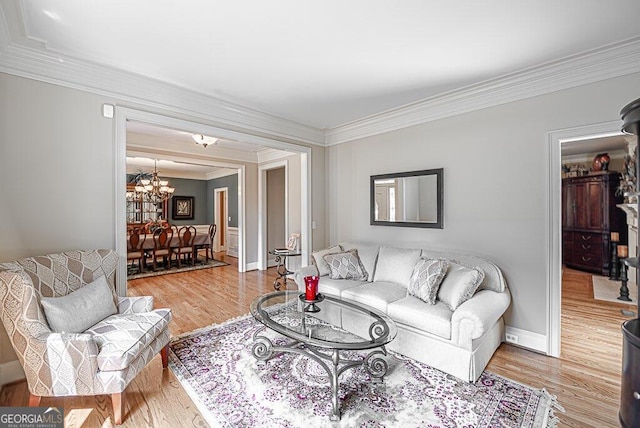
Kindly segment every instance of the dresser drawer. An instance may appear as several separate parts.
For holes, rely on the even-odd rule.
[[[574,232],[573,240],[576,249],[579,249],[583,245],[591,245],[591,248],[598,245],[598,248],[601,248],[603,241],[603,237],[601,233]]]

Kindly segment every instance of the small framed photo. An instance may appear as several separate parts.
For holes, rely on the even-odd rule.
[[[194,220],[194,197],[190,196],[173,196],[172,215],[172,220]]]

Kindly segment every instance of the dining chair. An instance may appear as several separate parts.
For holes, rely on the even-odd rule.
[[[195,266],[196,254],[196,249],[194,245],[194,240],[197,232],[194,226],[184,226],[179,229],[178,234],[179,242],[178,247],[171,248],[171,252],[176,255],[177,263],[179,269],[181,266],[181,256],[185,257],[189,256],[191,258],[192,266]]]
[[[214,242],[214,238],[217,231],[217,225],[215,224],[211,224],[209,228],[208,234],[209,236],[209,241],[207,247],[205,247],[206,255],[206,260],[208,263],[209,257],[209,253],[211,254],[211,258],[213,261],[214,257],[213,254]]]
[[[144,248],[144,243],[146,239],[146,235],[144,232],[144,228],[128,228],[127,253],[127,262],[131,261],[133,267],[134,260],[138,260],[138,268],[139,272],[144,272],[146,266],[146,260]]]
[[[157,261],[158,257],[162,257],[166,269],[170,269],[171,247],[171,243],[173,236],[173,230],[170,228],[160,228],[155,231],[153,236],[154,242],[154,247],[152,251],[153,269],[156,270],[157,266]]]

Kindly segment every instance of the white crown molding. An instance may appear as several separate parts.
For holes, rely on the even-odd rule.
[[[473,111],[604,80],[633,73],[640,72],[640,38],[632,39],[538,66],[438,95],[407,105],[361,119],[327,130],[324,145],[330,146],[395,130]]]
[[[209,180],[226,177],[228,176],[237,175],[238,171],[237,170],[227,169],[221,169],[216,171],[209,173],[206,174],[206,179]]]
[[[286,158],[296,153],[286,152],[281,150],[271,149],[265,149],[257,152],[257,156],[258,164],[260,165],[267,162],[270,162]]]
[[[74,58],[67,55],[21,45],[12,41],[3,7],[0,4],[0,71],[6,73],[115,98],[120,102],[134,103],[206,120],[237,128],[246,132],[271,135],[278,138],[317,145],[324,145],[324,131],[275,116],[228,101],[144,76],[91,62]]]

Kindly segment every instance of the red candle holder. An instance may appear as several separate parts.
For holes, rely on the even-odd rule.
[[[308,301],[314,301],[317,299],[319,276],[304,276],[305,288],[305,299]]]

